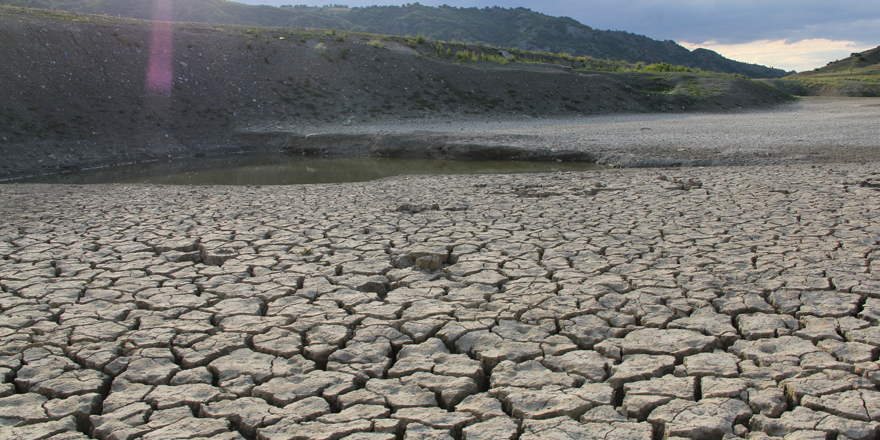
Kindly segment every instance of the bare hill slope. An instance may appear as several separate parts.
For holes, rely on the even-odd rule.
[[[479,52],[479,46],[446,47],[441,57],[430,43],[359,34],[333,35],[317,31],[180,24],[154,26],[149,22],[90,16],[75,16],[0,7],[0,95],[8,98],[0,101],[0,153],[8,159],[0,169],[0,178],[33,173],[45,173],[91,165],[192,155],[229,149],[279,147],[249,138],[257,126],[282,133],[333,132],[333,127],[382,124],[391,121],[398,125],[410,120],[455,120],[566,117],[606,113],[722,111],[766,107],[790,98],[761,83],[726,75],[668,73],[609,74],[574,70],[564,58],[528,64],[460,60],[457,54]],[[154,93],[146,86],[154,28],[170,34],[167,93]]]
[[[719,72],[739,74],[755,78],[778,78],[787,74],[784,70],[732,60],[706,49],[689,50],[671,40],[662,41],[625,31],[595,29],[568,17],[553,17],[524,8],[477,7],[459,8],[446,5],[434,7],[413,3],[400,6],[338,7],[334,6],[314,7],[301,6],[280,8],[268,6],[252,6],[225,0],[169,0],[168,19],[173,21],[254,26],[276,26],[333,29],[404,36],[421,34],[431,39],[477,43],[547,52],[565,52],[571,55],[646,63],[666,63]],[[0,4],[144,19],[154,19],[154,2],[139,0],[0,0]]]

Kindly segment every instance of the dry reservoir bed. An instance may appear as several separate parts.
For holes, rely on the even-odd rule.
[[[55,438],[375,439],[594,438],[612,439],[778,437],[873,439],[880,428],[880,366],[877,362],[880,312],[878,164],[739,168],[622,170],[536,175],[405,177],[355,184],[271,187],[85,186],[8,185],[0,187],[0,418],[2,438]]]

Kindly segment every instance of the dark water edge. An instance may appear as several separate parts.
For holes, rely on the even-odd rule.
[[[233,155],[206,157],[127,165],[28,178],[6,183],[95,184],[122,183],[144,183],[178,185],[285,185],[329,183],[360,182],[401,175],[482,174],[502,174],[539,173],[598,170],[609,167],[593,163],[510,161],[456,161],[382,158],[369,157],[351,158],[320,158],[279,154],[239,154]]]

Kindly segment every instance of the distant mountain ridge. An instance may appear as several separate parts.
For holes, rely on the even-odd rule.
[[[570,55],[648,63],[666,63],[719,72],[738,74],[756,78],[777,78],[789,74],[783,70],[730,60],[713,51],[702,49],[691,51],[670,40],[662,41],[623,31],[597,30],[568,17],[553,17],[522,8],[459,8],[447,6],[431,7],[416,3],[403,6],[375,6],[359,8],[329,7],[318,8],[251,6],[224,0],[172,0],[173,21],[263,26],[310,27],[395,35],[422,35],[428,38],[448,41],[479,42],[495,46],[557,53],[566,52]],[[141,0],[0,0],[0,4],[147,19],[152,19],[152,2]]]

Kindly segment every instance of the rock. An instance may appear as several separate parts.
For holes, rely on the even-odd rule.
[[[0,398],[0,422],[2,422],[2,426],[11,426],[9,427],[21,426],[34,423],[46,422],[50,419],[42,405],[48,401],[44,396],[34,393],[27,393]]]
[[[45,439],[50,438],[54,439],[73,438],[83,438],[81,437],[69,437],[72,435],[78,434],[76,430],[76,422],[74,417],[70,416],[59,420],[45,422],[16,427],[5,427],[3,435],[13,439]]]
[[[263,428],[259,429],[257,439],[260,440],[308,440],[339,439],[355,433],[369,432],[372,427],[371,421],[361,420],[344,423],[329,424],[318,422],[310,422],[300,423],[294,419],[282,419],[279,423]]]
[[[43,405],[49,418],[53,420],[56,420],[71,416],[81,419],[87,418],[92,414],[99,412],[101,407],[101,396],[95,393],[91,394],[72,396],[65,399],[54,399],[47,402]]]
[[[835,357],[839,361],[853,364],[861,362],[869,362],[876,358],[877,351],[877,347],[871,345],[855,342],[844,342],[831,339],[826,339],[818,342],[817,346]]]
[[[252,395],[263,399],[277,406],[284,406],[309,397],[322,396],[333,398],[341,394],[347,393],[356,389],[356,379],[352,374],[316,370],[308,373],[274,378],[263,384],[256,387],[252,390]]]
[[[193,412],[191,408],[187,407],[177,407],[173,408],[155,411],[149,414],[147,426],[153,430],[166,427],[183,419],[190,418],[193,416]]]
[[[549,369],[556,372],[565,372],[583,377],[590,382],[602,382],[607,376],[607,369],[616,362],[612,359],[607,358],[594,351],[577,350],[569,352],[556,356],[545,356],[542,362],[543,365]]]
[[[622,336],[626,333],[624,329],[614,328],[605,320],[595,315],[584,315],[575,317],[560,322],[561,329],[560,334],[569,338],[581,348],[586,350],[593,349],[594,346],[608,339]]]
[[[343,349],[335,351],[328,358],[327,367],[328,371],[338,371],[348,373],[357,377],[360,382],[365,382],[371,378],[383,378],[393,362],[390,357],[392,349],[390,341],[380,339],[371,343],[361,342],[351,342]]]
[[[705,335],[717,337],[720,342],[726,346],[731,344],[740,338],[736,328],[733,327],[730,316],[717,313],[713,307],[706,307],[694,311],[689,317],[676,319],[668,323],[666,329],[682,329],[696,331]]]
[[[475,383],[482,383],[484,376],[484,371],[480,362],[470,359],[467,355],[461,354],[451,354],[439,353],[432,356],[431,358],[434,363],[433,371],[435,374],[456,377],[464,377],[472,379]]]
[[[390,410],[384,406],[380,405],[367,405],[360,404],[350,406],[338,413],[332,414],[327,414],[317,418],[316,421],[324,423],[344,423],[357,420],[368,420],[386,418],[392,414]]]
[[[675,358],[671,356],[646,355],[638,354],[636,355],[629,355],[624,358],[622,363],[611,367],[611,377],[605,382],[614,387],[620,387],[623,383],[649,379],[655,377],[659,377],[672,372],[675,365]]]
[[[207,384],[188,384],[186,385],[173,386],[161,385],[157,386],[144,397],[145,401],[157,409],[164,409],[187,405],[191,405],[203,403],[211,403],[217,401],[226,399],[230,397],[217,388]]]
[[[754,313],[756,314],[739,315],[736,320],[740,332],[745,339],[752,340],[788,336],[799,329],[799,325],[796,319],[788,315],[780,314]]]
[[[370,379],[366,384],[365,388],[369,391],[381,396],[385,399],[385,403],[395,411],[402,408],[430,406],[438,406],[434,393],[424,390],[420,387],[415,385],[405,385],[401,383],[399,379]]]
[[[809,339],[812,343],[817,343],[824,340],[832,340],[843,341],[839,333],[839,325],[837,319],[833,318],[822,318],[806,315],[799,320],[803,323],[804,328],[795,332],[794,334],[805,339]]]
[[[634,394],[625,396],[621,405],[621,409],[626,415],[630,419],[641,421],[645,421],[651,412],[658,407],[670,402],[675,398],[665,395],[636,395]]]
[[[567,417],[559,417],[546,420],[523,420],[523,433],[519,440],[538,440],[554,438],[567,439],[590,439],[594,438],[612,440],[652,440],[654,431],[649,423],[643,423],[616,422],[612,423],[590,423],[580,424]]]
[[[185,370],[177,372],[171,380],[169,385],[180,385],[200,383],[205,384],[211,384],[213,380],[213,376],[209,370],[205,367],[198,367],[193,369]]]
[[[331,412],[329,405],[326,400],[320,397],[313,396],[288,404],[281,409],[286,416],[283,420],[287,422],[295,421],[299,422],[316,419]]]
[[[820,351],[820,349],[807,340],[792,336],[785,336],[780,338],[770,339],[762,339],[753,341],[739,340],[731,347],[730,352],[742,358],[752,360],[758,365],[767,366],[776,363],[787,363],[798,365],[804,355]]]
[[[880,421],[880,392],[873,390],[851,390],[838,393],[824,395],[820,397],[816,397],[807,395],[802,397],[801,404],[806,407],[814,410],[827,412],[838,416],[867,422],[872,421],[876,422]]]
[[[440,399],[440,405],[450,410],[465,398],[478,392],[479,388],[475,382],[470,377],[450,377],[430,374],[430,373],[419,372],[411,375],[400,378],[400,382],[404,385],[414,384],[420,387],[431,391],[438,395]]]
[[[797,317],[808,315],[819,317],[824,317],[839,318],[849,316],[855,316],[858,311],[860,296],[856,294],[838,291],[829,292],[817,291],[806,291],[801,293],[800,298],[802,304],[796,314]],[[827,280],[824,280],[823,287],[827,284]]]
[[[683,362],[684,370],[688,376],[705,377],[703,376],[724,377],[736,377],[739,373],[738,363],[739,359],[734,355],[722,352],[716,352],[714,353],[702,353],[686,357]]]
[[[337,401],[338,406],[343,410],[354,405],[384,405],[385,401],[384,397],[365,389],[359,389],[338,396]]]
[[[679,399],[694,400],[695,396],[695,379],[692,377],[676,377],[671,375],[667,375],[662,377],[649,379],[649,380],[626,383],[623,386],[626,395],[655,395],[668,396]]]
[[[659,427],[665,438],[676,437],[684,437],[694,439],[707,439],[718,438],[728,434],[733,434],[733,426],[747,421],[753,414],[748,405],[738,399],[720,398],[707,398],[697,402],[686,400],[677,399],[652,411],[648,418],[650,423]]]
[[[869,439],[876,438],[876,433],[879,426],[877,422],[866,422],[847,419],[823,412],[815,411],[805,407],[798,407],[791,411],[783,413],[781,417],[777,419],[770,418],[761,414],[754,416],[750,422],[750,429],[754,431],[761,431],[769,435],[782,436],[804,430],[823,431],[826,435],[841,436],[852,439]]]
[[[625,396],[622,403],[621,409],[628,417],[642,421],[657,407],[667,403],[677,398],[682,399],[693,400],[695,396],[695,377],[677,377],[669,375],[644,381],[631,382],[623,384]]]
[[[455,406],[455,410],[459,412],[467,412],[472,414],[480,421],[486,421],[492,418],[506,416],[502,408],[501,402],[494,398],[483,393],[468,396]]]
[[[199,417],[206,418],[227,419],[244,434],[252,437],[256,435],[256,429],[275,424],[286,415],[282,409],[270,405],[260,398],[243,397],[233,400],[221,401],[209,404],[200,405]]]
[[[512,419],[505,416],[490,418],[492,419],[471,425],[463,429],[462,440],[513,440],[517,438],[518,434],[518,427],[516,422]]]
[[[374,432],[364,432],[360,433],[354,433],[349,435],[344,438],[347,440],[395,440],[397,439],[396,435],[390,433]]]
[[[786,396],[797,404],[799,404],[801,398],[807,395],[817,397],[852,389],[863,388],[869,389],[874,388],[873,384],[863,378],[844,372],[824,371],[826,372],[817,373],[810,376],[785,379],[781,384],[785,390]]]
[[[408,408],[402,408],[394,413],[392,417],[401,421],[404,427],[414,423],[428,426],[434,429],[444,430],[453,435],[457,435],[461,431],[464,426],[475,423],[476,418],[468,413],[454,412],[448,412],[439,408],[429,407],[412,407]]]
[[[511,361],[506,361],[502,362],[495,367],[490,378],[490,388],[507,387],[519,387],[535,389],[541,389],[547,386],[560,386],[566,388],[576,388],[583,384],[583,380],[578,376],[574,376],[564,373],[554,373],[536,361],[532,360],[517,364]]]
[[[193,368],[201,366],[206,366],[212,361],[220,357],[230,353],[237,349],[245,348],[246,344],[245,339],[247,335],[222,332],[198,341],[188,346],[179,347],[175,345],[172,350],[175,355],[181,359],[181,367],[185,369]]]
[[[165,439],[169,438],[184,439],[188,439],[204,437],[211,437],[228,432],[229,422],[224,419],[202,419],[191,417],[187,417],[165,427],[145,434],[142,439]]]
[[[455,343],[457,348],[464,353],[467,353],[480,359],[484,370],[491,371],[494,366],[506,359],[517,363],[538,358],[544,354],[538,342],[514,342],[506,341],[496,334],[485,330],[479,330],[470,332],[460,337]]]
[[[250,376],[256,384],[265,382],[276,376],[284,376],[307,373],[314,370],[314,365],[310,362],[300,358],[287,359],[253,351],[245,347],[234,351],[228,355],[219,358],[211,362],[208,366],[209,370],[217,376],[220,382],[234,379],[240,376]]]
[[[404,440],[454,440],[447,430],[431,428],[425,425],[415,423],[407,426],[406,431],[404,436]]]
[[[607,405],[598,406],[586,412],[580,419],[580,423],[602,423],[625,422],[631,421],[631,420],[616,410],[613,406]]]
[[[174,363],[173,359],[163,358],[141,358],[131,361],[125,371],[120,377],[132,382],[153,385],[168,385],[173,376],[182,370]]]
[[[552,388],[541,390],[537,390],[509,387],[492,389],[488,394],[498,399],[503,403],[512,417],[527,419],[546,419],[564,415],[576,419],[595,406],[611,404],[614,394],[614,389],[604,384],[586,384],[582,388],[557,390]]]
[[[706,352],[715,347],[717,340],[714,336],[706,336],[690,330],[643,329],[632,332],[620,341],[619,345],[624,356],[632,354],[665,355],[670,355],[679,359],[702,352]]]
[[[746,390],[749,384],[744,380],[736,378],[721,378],[710,376],[706,376],[701,379],[701,390],[702,398],[727,397],[736,398],[740,398],[744,400],[747,398]]]
[[[754,412],[772,418],[778,418],[787,408],[787,404],[784,391],[779,388],[768,388],[760,390],[752,389],[748,390],[748,401],[750,406]]]

